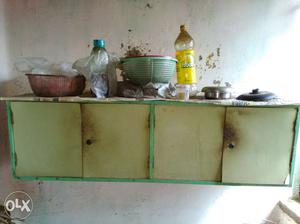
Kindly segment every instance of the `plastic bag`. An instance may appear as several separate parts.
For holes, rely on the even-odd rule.
[[[141,98],[145,95],[143,95],[143,90],[140,86],[134,85],[134,84],[127,81],[122,81],[124,82],[118,82],[117,85],[117,95],[121,97],[134,98]]]
[[[116,96],[117,92],[117,79],[116,68],[119,62],[119,58],[113,54],[108,54],[108,59],[99,53],[97,54],[92,54],[88,57],[80,59],[74,62],[73,67],[75,69],[85,76],[89,82],[89,87],[98,98],[102,98]],[[108,64],[105,67],[100,64]]]
[[[152,97],[169,98],[174,98],[176,95],[176,88],[172,83],[162,84],[157,84],[149,83],[144,86],[141,86],[135,85],[127,81],[123,81],[125,82],[118,82],[118,96],[122,97],[135,98],[140,98],[147,97],[154,98]]]
[[[79,73],[83,75],[88,79],[89,77],[90,72],[89,61],[90,57],[85,57],[87,58],[82,58],[77,60],[73,63],[72,68],[76,69]]]
[[[176,87],[171,83],[164,84],[162,83],[155,83],[155,84],[150,82],[144,86],[143,85],[143,90],[144,96],[153,96],[163,98],[172,98],[176,96]]]
[[[46,59],[41,57],[25,57],[27,58],[22,58],[18,59],[15,63],[15,68],[20,72],[30,74],[34,74],[53,75],[57,75],[74,76],[79,75],[78,71],[72,68],[72,64],[67,62],[63,62],[55,63],[50,62]]]
[[[120,62],[119,56],[118,58],[116,54],[109,54],[108,71],[107,70],[108,80],[108,97],[112,97],[117,95],[117,74],[116,69],[118,66]]]

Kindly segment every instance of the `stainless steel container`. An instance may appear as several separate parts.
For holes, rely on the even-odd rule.
[[[203,91],[205,94],[205,98],[208,99],[231,99],[232,97],[232,88],[223,86],[207,86],[202,89],[202,93]]]

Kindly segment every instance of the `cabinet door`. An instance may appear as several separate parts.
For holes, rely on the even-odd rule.
[[[217,107],[189,106],[155,106],[155,134],[154,139],[155,143],[154,152],[154,178],[163,179],[177,179],[190,180],[217,181],[221,181],[221,164],[223,137],[223,129],[225,112],[225,108]]]
[[[230,183],[268,184],[284,184],[289,174],[294,132],[294,127],[297,113],[296,109],[282,108],[227,108],[225,129],[224,132],[224,143],[222,181]]]
[[[84,153],[83,157],[84,171],[84,177],[119,178],[147,178],[148,174],[149,139],[149,129],[148,124],[149,110],[149,106],[145,105],[115,104],[84,104],[82,108],[83,116],[83,130],[84,140],[83,145]]]
[[[81,134],[81,122],[80,105],[73,103],[54,103],[32,102],[12,102],[11,106],[13,122],[13,130],[16,164],[16,169],[15,171],[17,176],[56,177],[82,177],[82,157]]]

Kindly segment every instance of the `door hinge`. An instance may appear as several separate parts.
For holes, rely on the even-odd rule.
[[[13,113],[10,107],[10,121],[13,126],[14,122],[14,118]]]
[[[148,117],[148,127],[150,130],[150,122],[151,118],[150,120],[151,114],[149,114]]]
[[[154,169],[155,165],[154,167],[155,157],[153,156],[152,165],[152,169]]]
[[[149,167],[154,168],[154,158],[153,156],[152,163],[151,165],[150,162],[150,157],[149,155],[148,162],[148,168],[151,168]]]
[[[148,128],[152,127],[151,126],[151,114],[149,114],[148,117]],[[155,128],[155,115],[153,115],[153,128]]]
[[[154,156],[151,164],[150,161],[150,157],[149,155],[147,162],[147,168],[150,169],[150,166],[153,170],[154,168]]]
[[[14,159],[15,167],[17,167],[17,160],[18,162],[17,158],[17,155],[18,154],[14,153]]]

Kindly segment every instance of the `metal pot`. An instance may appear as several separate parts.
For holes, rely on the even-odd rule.
[[[83,75],[79,75],[71,77],[72,76],[56,75],[52,75],[30,74],[25,74],[28,78],[31,88],[33,92],[36,96],[45,97],[53,97],[72,96],[76,96],[81,95],[85,88],[85,83],[86,79]]]
[[[205,98],[208,99],[231,99],[232,97],[232,88],[224,86],[206,86],[208,87],[204,87],[201,91],[205,93]]]

